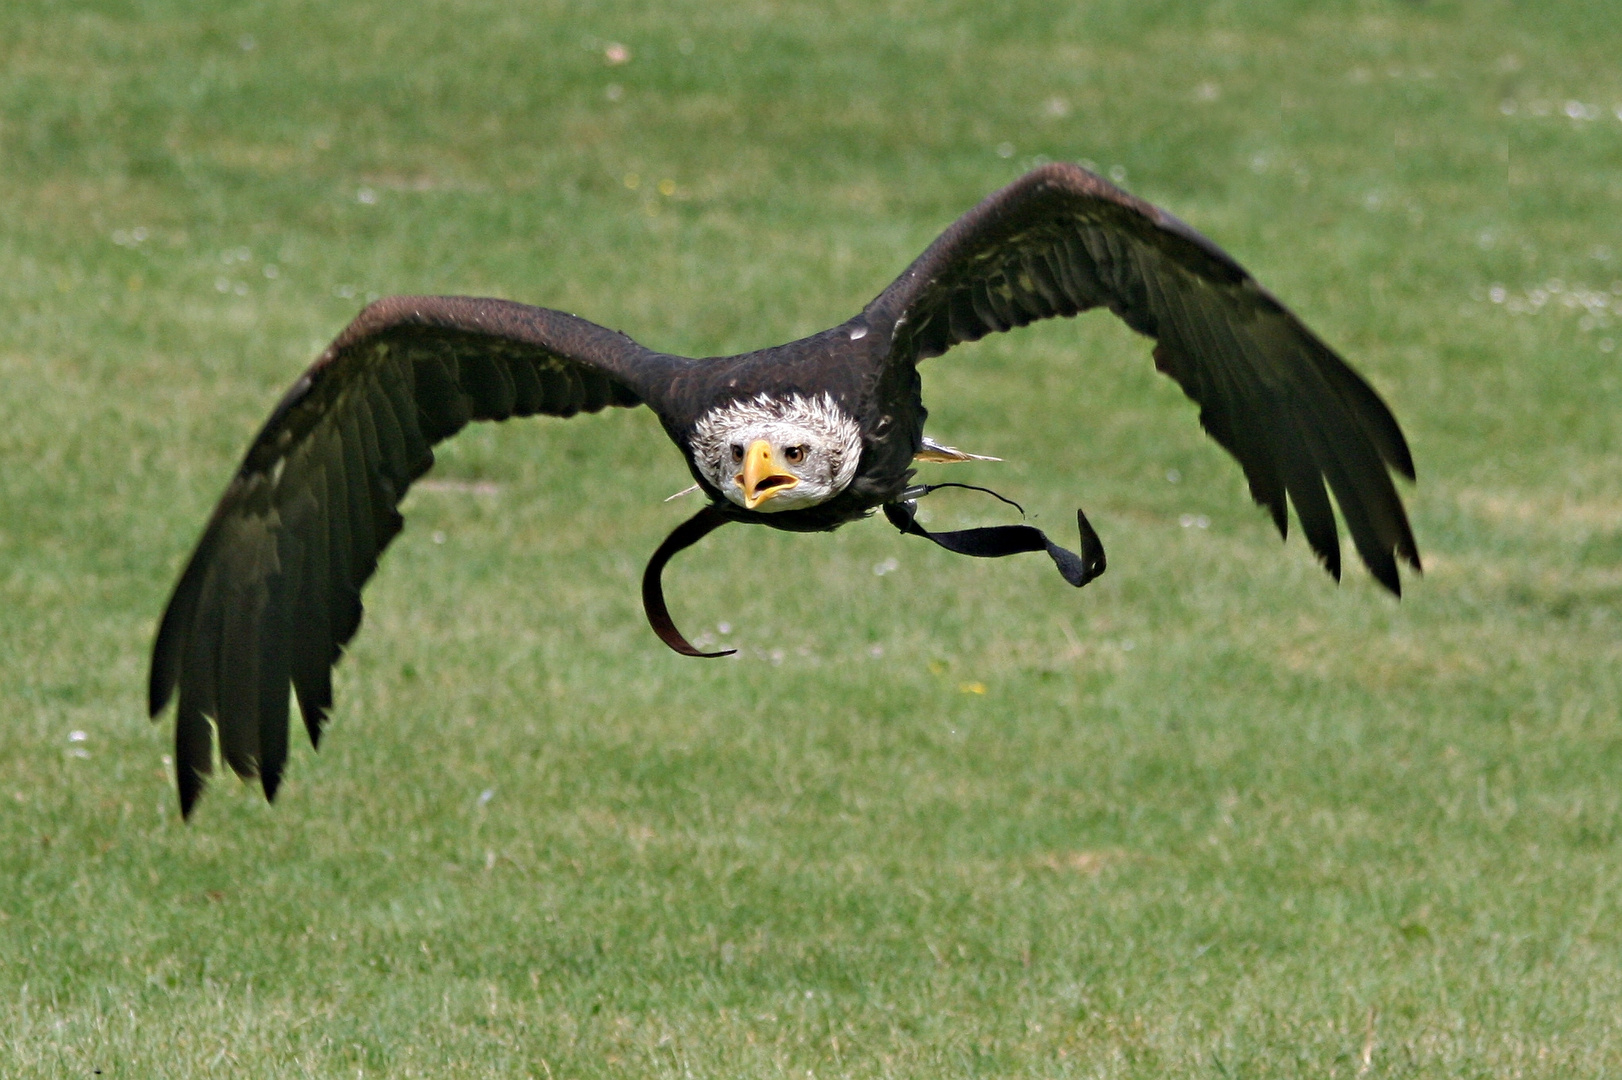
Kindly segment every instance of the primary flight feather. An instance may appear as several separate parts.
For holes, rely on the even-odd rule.
[[[1254,496],[1285,534],[1290,502],[1311,548],[1338,580],[1341,554],[1331,492],[1362,559],[1381,585],[1399,594],[1398,559],[1420,568],[1416,545],[1390,470],[1414,478],[1410,451],[1393,415],[1367,383],[1220,248],[1174,217],[1077,166],[1056,163],[1031,172],[970,209],[855,318],[809,338],[739,356],[695,359],[663,354],[573,315],[505,301],[459,297],[391,297],[369,304],[290,388],[256,437],[204,530],[160,621],[150,669],[149,707],[155,718],[178,692],[175,765],[182,811],[189,814],[211,769],[214,731],[226,764],[274,798],[287,757],[290,685],[313,744],[332,706],[331,669],[361,620],[360,590],[403,522],[396,508],[410,484],[433,465],[432,446],[472,421],[647,405],[682,451],[708,504],[658,548],[644,578],[644,601],[654,629],[676,651],[702,656],[672,626],[657,581],[668,557],[730,520],[800,531],[830,530],[882,507],[897,526],[975,556],[1047,549],[1073,585],[1102,572],[1102,551],[1083,516],[1080,560],[1026,525],[930,535],[912,517],[914,461],[973,458],[926,439],[917,362],[994,332],[1103,306],[1156,342],[1153,361],[1199,405],[1203,428],[1239,461]]]

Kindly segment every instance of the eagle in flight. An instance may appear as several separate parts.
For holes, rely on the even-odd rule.
[[[1083,514],[1079,557],[1026,524],[931,534],[915,518],[914,462],[972,459],[927,437],[917,362],[992,333],[1104,306],[1155,343],[1153,361],[1197,403],[1203,428],[1239,461],[1253,497],[1286,535],[1288,499],[1312,550],[1338,580],[1341,549],[1327,484],[1364,563],[1383,586],[1400,595],[1397,560],[1420,566],[1415,540],[1389,470],[1414,478],[1410,449],[1390,410],[1366,382],[1224,251],[1172,215],[1073,164],[1042,166],[986,198],[951,226],[853,319],[799,341],[736,356],[694,359],[661,353],[571,314],[495,299],[397,296],[373,302],[333,341],[274,408],[212,514],[161,618],[151,660],[148,707],[156,718],[178,691],[175,764],[182,813],[189,815],[210,772],[216,730],[223,759],[240,777],[260,776],[267,799],[277,792],[288,751],[289,684],[314,744],[332,706],[331,670],[362,619],[361,589],[403,522],[396,505],[433,463],[432,447],[472,422],[647,405],[683,454],[707,504],[658,548],[643,579],[644,608],[660,639],[686,655],[705,656],[677,632],[664,605],[659,576],[671,556],[729,520],[803,532],[830,530],[881,509],[898,529],[982,557],[1045,549],[1071,584],[1080,586],[1103,570],[1103,549]]]

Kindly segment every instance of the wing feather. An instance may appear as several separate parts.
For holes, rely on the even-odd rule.
[[[1216,245],[1176,218],[1074,165],[1050,165],[991,195],[950,228],[863,312],[869,326],[889,328],[893,341],[887,364],[911,363],[941,354],[952,346],[1043,318],[1106,306],[1134,330],[1156,340],[1155,363],[1199,405],[1202,427],[1240,462],[1254,499],[1268,510],[1281,535],[1288,534],[1287,505],[1294,505],[1308,543],[1338,579],[1340,563],[1339,537],[1328,486],[1364,563],[1385,587],[1399,592],[1398,558],[1419,569],[1417,546],[1390,471],[1414,478],[1412,456],[1395,417],[1371,386]]]
[[[556,372],[559,388],[559,401],[557,407],[558,415],[567,417],[577,414],[586,404],[585,388],[578,373],[569,367],[561,367]]]
[[[510,364],[489,354],[474,354],[457,358],[459,386],[470,400],[470,413],[473,418],[498,420],[511,417],[516,397],[516,389],[509,371]]]
[[[363,617],[360,591],[403,523],[396,504],[433,462],[432,445],[474,421],[538,414],[560,416],[656,400],[679,359],[649,352],[630,339],[563,313],[495,300],[395,297],[371,305],[340,335],[275,408],[220,501],[171,597],[154,642],[149,685],[149,708],[156,717],[178,690],[176,769],[183,812],[189,813],[210,772],[216,731],[223,760],[240,776],[261,776],[267,798],[276,793],[287,758],[290,689],[314,744],[332,706],[331,669]]]
[[[537,372],[536,362],[528,357],[519,357],[509,366],[514,386],[513,411],[520,415],[532,415],[543,410],[546,402],[545,388]]]
[[[213,733],[206,716],[216,711],[214,694],[224,610],[223,604],[209,601],[219,578],[218,563],[211,561],[197,569],[195,591],[186,593],[191,605],[186,613],[188,624],[195,620],[196,631],[174,643],[177,673],[182,667],[190,677],[178,681],[180,692],[176,715],[175,763],[177,785],[183,806],[190,805],[212,771]],[[177,589],[177,601],[186,584],[183,578],[181,589]],[[171,625],[166,617],[165,628]]]
[[[364,410],[364,401],[356,400],[335,425],[342,456],[337,459],[343,478],[342,492],[348,503],[346,523],[348,527],[344,536],[348,550],[348,581],[357,589],[371,574],[375,567],[375,555],[380,549],[380,539],[375,529],[374,510],[369,489],[369,472],[360,443],[362,436],[359,429]]]
[[[273,799],[278,788],[288,753],[290,661],[292,631],[288,595],[292,583],[285,564],[267,577],[265,584],[265,603],[259,639],[258,674],[258,727],[259,731],[258,768],[267,797]],[[285,545],[278,544],[279,562],[286,558]]]
[[[251,564],[264,548],[257,544],[253,547],[233,548],[244,556],[244,565],[231,575],[232,581],[226,588],[223,633],[219,656],[221,672],[233,672],[233,677],[219,679],[217,708],[220,714],[240,717],[242,722],[220,726],[221,757],[239,776],[256,774],[259,756],[260,654],[260,621],[264,613],[265,574],[262,567]]]
[[[459,432],[471,419],[471,411],[460,388],[455,367],[430,351],[425,349],[425,355],[415,359],[412,365],[415,377],[416,401],[422,417],[424,434],[430,443],[437,443]]]
[[[350,494],[345,442],[342,432],[342,420],[336,420],[333,425],[318,435],[317,450],[322,454],[321,469],[325,499],[321,517],[326,539],[326,553],[332,572],[328,597],[330,625],[337,641],[347,641],[358,624],[359,618],[353,584],[355,577],[353,541],[354,531],[350,521],[353,505]]]
[[[196,691],[190,683],[181,684],[176,712],[175,745],[175,762],[177,789],[182,806],[192,806],[200,794],[212,770],[213,732],[209,722],[195,698]]]
[[[1179,356],[1175,367],[1200,384],[1189,396],[1203,403],[1200,415],[1202,425],[1222,445],[1231,447],[1243,470],[1255,501],[1268,508],[1281,535],[1287,536],[1288,521],[1284,496],[1288,487],[1282,472],[1280,456],[1288,450],[1277,443],[1279,428],[1276,423],[1247,424],[1234,422],[1234,402],[1250,399],[1267,415],[1278,417],[1282,411],[1276,394],[1245,365],[1227,362],[1226,358],[1244,351],[1224,319],[1217,326],[1208,307],[1185,304],[1179,293],[1160,290],[1157,298],[1160,303],[1178,308],[1181,316],[1169,320],[1154,353],[1157,365],[1165,371],[1174,352]],[[1192,355],[1212,357],[1213,362],[1202,368],[1180,358]]]
[[[372,391],[363,397],[379,452],[379,480],[388,484],[388,492],[396,502],[399,494],[405,489],[411,478],[412,459],[406,444],[406,438],[394,409],[392,399],[383,386],[384,380],[374,380]]]
[[[297,631],[291,635],[290,675],[311,745],[319,745],[321,732],[332,705],[331,670],[337,656],[329,606],[331,563],[323,556],[326,543],[324,523],[319,521],[319,504],[313,489],[307,488],[284,517],[289,542],[295,551],[299,571],[292,619]],[[324,485],[324,478],[316,477],[312,479]]]

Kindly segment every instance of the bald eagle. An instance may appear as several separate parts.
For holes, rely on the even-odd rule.
[[[155,719],[178,690],[175,764],[182,813],[189,815],[210,770],[216,729],[225,763],[274,799],[287,756],[290,684],[313,744],[332,706],[331,670],[361,621],[360,591],[402,523],[396,504],[433,462],[432,446],[474,421],[647,405],[681,451],[707,504],[658,548],[643,579],[644,606],[658,635],[680,653],[705,656],[674,629],[658,580],[669,557],[729,521],[800,531],[827,531],[881,509],[897,528],[973,556],[1047,550],[1069,582],[1080,586],[1103,569],[1102,546],[1080,512],[1081,555],[1064,550],[1027,524],[932,534],[915,517],[914,461],[972,458],[927,438],[917,363],[987,334],[1103,306],[1155,343],[1153,361],[1198,404],[1204,429],[1238,460],[1254,497],[1285,535],[1289,501],[1312,549],[1338,581],[1341,551],[1328,484],[1364,563],[1383,586],[1399,595],[1398,558],[1419,569],[1416,543],[1389,470],[1414,478],[1410,451],[1393,415],[1371,387],[1225,252],[1177,218],[1075,165],[1053,163],[990,195],[958,220],[857,316],[803,340],[737,356],[694,359],[660,353],[574,315],[500,300],[457,297],[390,297],[368,305],[289,389],[261,429],[206,525],[158,626],[150,668],[149,707]]]

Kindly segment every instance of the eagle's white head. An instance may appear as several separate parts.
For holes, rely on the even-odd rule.
[[[690,446],[697,467],[709,483],[736,505],[766,514],[814,506],[836,496],[850,484],[856,473],[863,448],[860,426],[826,394],[809,399],[795,394],[782,399],[763,394],[714,408],[697,421]]]

